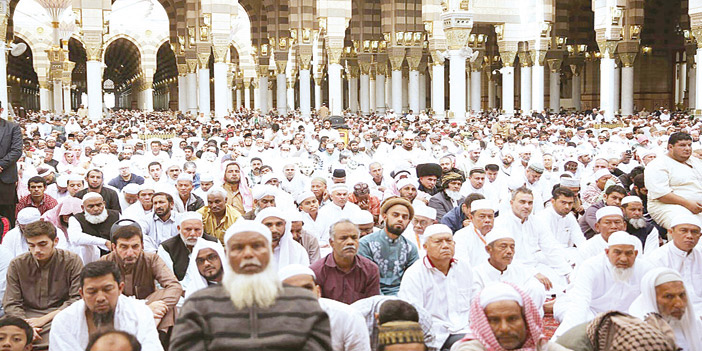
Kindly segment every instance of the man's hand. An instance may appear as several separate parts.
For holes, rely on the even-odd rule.
[[[162,319],[168,311],[168,308],[166,304],[162,301],[155,301],[147,305],[152,311],[153,314],[155,319]]]
[[[694,214],[699,214],[701,211],[702,213],[702,203],[701,203],[694,201],[688,201],[688,202],[685,207],[689,210]]]
[[[535,278],[541,282],[545,287],[547,291],[551,289],[553,286],[550,280],[545,276],[540,273],[535,274]]]
[[[31,341],[35,342],[43,339],[40,335],[42,328],[33,328],[33,340]]]
[[[106,247],[108,251],[112,251],[113,249],[111,241],[106,241],[105,246]]]
[[[2,173],[4,169],[2,168],[4,167],[0,167],[0,173]]]
[[[26,320],[26,321],[32,328],[39,329],[44,326],[47,322],[42,317],[38,317],[36,318],[31,318]]]
[[[370,205],[369,201],[366,200],[358,202],[358,206],[363,210],[369,210],[370,206]]]

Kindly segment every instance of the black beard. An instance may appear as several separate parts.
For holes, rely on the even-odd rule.
[[[386,226],[386,230],[391,234],[399,236],[404,232],[405,228],[399,229],[399,230],[394,228],[396,227],[392,226]]]
[[[216,281],[222,277],[223,273],[223,269],[221,267],[220,269],[216,274],[215,272],[214,276],[209,277],[205,277],[205,278],[208,282],[212,282]]]
[[[101,313],[93,312],[93,321],[94,323],[96,328],[99,329],[103,327],[108,327],[112,325],[114,317],[114,310],[111,310],[105,313]]]
[[[88,188],[92,190],[98,189],[102,186],[101,185],[94,187],[88,183]]]

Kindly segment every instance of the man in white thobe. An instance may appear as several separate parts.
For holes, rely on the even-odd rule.
[[[281,269],[278,273],[279,279],[282,283],[310,290],[318,299],[320,306],[328,314],[331,328],[332,351],[371,351],[369,333],[364,319],[359,311],[347,304],[330,299],[325,298],[321,298],[321,288],[316,282],[316,275],[307,265],[291,264]]]
[[[469,215],[470,225],[459,230],[454,235],[454,239],[456,243],[456,257],[460,259],[467,260],[474,267],[486,261],[488,256],[484,248],[487,243],[484,238],[493,228],[495,216],[494,205],[492,202],[486,199],[472,201]]]
[[[442,224],[435,224],[427,228],[424,233],[426,255],[422,259],[418,260],[405,271],[400,287],[398,297],[409,302],[420,306],[432,314],[433,325],[432,330],[439,344],[443,345],[439,350],[449,350],[453,344],[461,339],[469,330],[469,310],[472,297],[471,291],[472,269],[467,260],[454,258],[455,246],[451,229],[447,226]]]
[[[475,297],[487,285],[493,282],[506,282],[514,284],[519,287],[530,296],[542,316],[544,315],[543,307],[546,297],[546,292],[545,285],[539,281],[536,277],[537,272],[532,268],[513,261],[515,250],[515,240],[511,233],[498,229],[490,232],[485,238],[486,242],[485,250],[488,255],[488,259],[474,268],[473,273],[473,280],[472,293]]]
[[[413,205],[414,211],[414,216],[411,222],[402,234],[402,236],[417,246],[418,250],[418,254],[420,257],[424,255],[425,251],[422,245],[425,239],[424,232],[427,227],[436,223],[436,215],[437,213],[435,209],[425,205],[421,202],[418,202]]]
[[[576,252],[578,247],[581,247],[586,241],[577,220],[572,212],[575,200],[575,194],[570,190],[563,187],[559,187],[553,191],[553,196],[551,200],[552,206],[548,207],[535,216],[547,224],[561,248],[565,249],[566,256],[571,262],[572,253]]]
[[[318,220],[318,224],[322,231],[321,237],[319,238],[320,248],[327,251],[320,254],[324,255],[329,252],[329,230],[331,225],[341,219],[348,219],[353,218],[355,214],[362,210],[359,207],[348,200],[349,190],[347,185],[343,183],[337,183],[330,186],[330,196],[332,201],[326,204],[320,208],[317,216]]]
[[[692,139],[690,135],[684,132],[670,134],[667,146],[668,153],[658,157],[647,165],[644,172],[646,189],[648,189],[648,198],[647,209],[653,220],[665,228],[670,228],[671,221],[678,213],[689,212],[696,215],[702,220],[702,160],[692,156]]]
[[[640,283],[643,276],[651,267],[647,260],[637,259],[638,251],[635,246],[638,239],[623,231],[619,231],[609,236],[608,247],[596,256],[585,260],[577,270],[573,279],[567,290],[566,294],[556,299],[554,306],[554,318],[561,323],[553,336],[557,337],[577,325],[592,320],[597,314],[611,310],[626,311],[632,302],[640,293]]]
[[[596,219],[595,230],[599,233],[586,241],[583,245],[579,246],[572,260],[576,265],[587,259],[595,256],[602,252],[607,246],[608,241],[611,234],[618,231],[626,231],[626,223],[624,219],[623,214],[620,208],[615,206],[606,206],[599,209],[596,213]]]
[[[495,228],[501,228],[511,233],[515,236],[516,250],[514,257],[515,261],[534,268],[540,275],[540,280],[546,284],[553,293],[564,291],[566,284],[566,277],[572,269],[566,258],[564,249],[560,247],[547,225],[531,214],[534,204],[534,197],[531,190],[525,187],[520,187],[513,192],[510,209],[505,213],[500,215],[495,222]]]
[[[688,288],[688,294],[693,305],[694,310],[698,315],[702,315],[702,248],[698,247],[701,231],[701,224],[697,217],[692,215],[683,213],[676,216],[669,222],[671,226],[669,233],[672,237],[671,241],[656,250],[647,257],[651,263],[657,267],[668,267],[678,272],[682,277],[683,281]]]

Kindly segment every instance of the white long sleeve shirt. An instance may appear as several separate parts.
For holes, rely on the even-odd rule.
[[[319,301],[321,308],[329,315],[331,329],[332,351],[370,351],[370,339],[368,330],[364,319],[360,312],[349,305],[330,299],[320,297]]]
[[[541,311],[545,301],[546,293],[545,286],[535,278],[536,271],[532,268],[519,263],[513,263],[509,265],[506,270],[500,271],[493,266],[487,260],[473,269],[473,275],[472,292],[473,296],[477,296],[487,284],[494,282],[506,282],[515,284],[521,288],[531,297],[537,308]]]
[[[443,344],[450,334],[468,333],[470,323],[469,312],[472,295],[471,289],[473,276],[472,269],[467,260],[454,259],[446,276],[435,267],[426,255],[421,260],[417,261],[405,271],[400,287],[398,297],[413,304],[421,306],[431,314],[433,322],[432,329],[438,344]]]
[[[113,329],[127,332],[135,336],[142,346],[143,350],[163,351],[163,347],[160,342],[152,312],[143,301],[120,295],[114,311]],[[52,323],[49,346],[52,351],[68,351],[85,350],[90,338],[85,312],[86,308],[84,300],[79,300],[56,315]]]
[[[701,315],[702,309],[702,249],[695,247],[689,254],[675,246],[672,241],[658,248],[646,257],[655,267],[666,267],[679,272],[683,279],[685,286],[689,289],[687,293],[693,305],[697,315]]]
[[[477,230],[472,222],[470,225],[459,230],[454,234],[455,248],[455,257],[460,260],[466,260],[470,263],[472,267],[476,267],[481,264],[487,261],[488,257],[489,257],[485,249],[486,243],[483,235]]]
[[[566,250],[567,257],[572,257],[570,254],[577,250],[574,246],[580,247],[587,241],[573,213],[569,212],[566,216],[559,215],[551,205],[539,213],[536,217],[543,221],[550,229],[559,245]]]
[[[343,209],[332,202],[328,203],[319,209],[316,222],[320,229],[321,237],[318,238],[321,245],[327,246],[329,242],[329,229],[332,224],[344,218],[348,219],[352,217],[362,209],[348,200]]]

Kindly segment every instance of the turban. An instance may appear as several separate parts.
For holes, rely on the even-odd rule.
[[[127,184],[122,190],[122,192],[126,194],[137,195],[139,191],[140,187],[138,184],[134,183],[129,183],[131,184]]]
[[[447,188],[448,184],[453,181],[459,180],[461,183],[465,182],[465,177],[462,175],[456,172],[448,172],[448,173],[444,175],[441,179],[442,184],[441,182],[443,188]]]
[[[18,213],[17,218],[17,222],[21,225],[25,225],[37,221],[42,217],[38,209],[33,207],[28,207],[23,209]]]
[[[636,242],[639,241],[637,238],[624,231],[619,231],[612,233],[609,237],[607,241],[609,247],[617,245],[628,245],[636,247]]]
[[[273,196],[275,197],[278,193],[278,188],[274,186],[266,184],[262,184],[257,186],[253,189],[253,199],[258,201],[264,197],[269,196]]]
[[[503,239],[510,239],[514,240],[514,236],[509,232],[505,230],[500,229],[496,229],[494,228],[484,237],[486,244],[490,244],[498,240]]]

